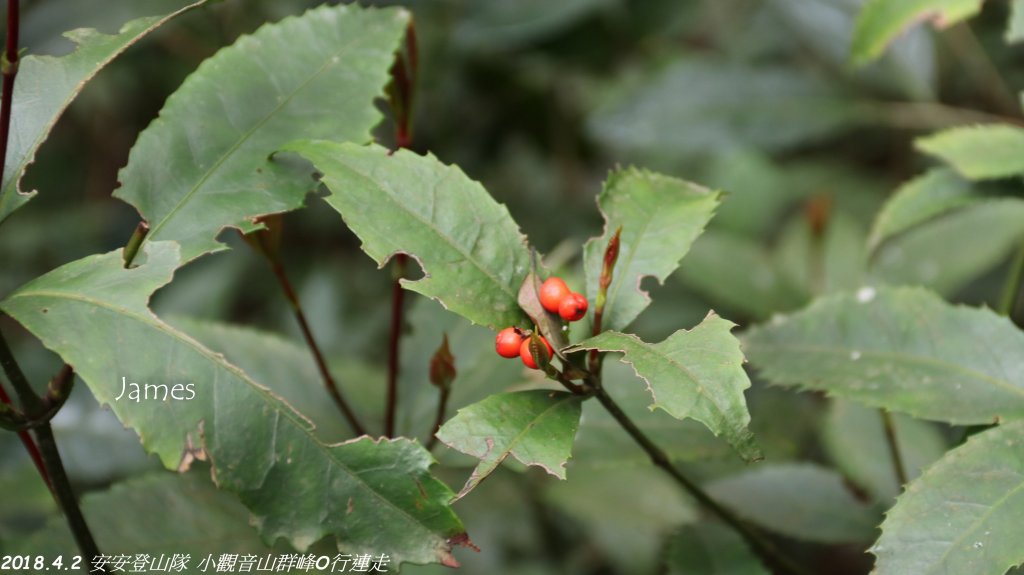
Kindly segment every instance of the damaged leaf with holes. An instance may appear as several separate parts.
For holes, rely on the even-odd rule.
[[[288,404],[219,355],[155,316],[147,307],[151,293],[168,283],[183,260],[175,242],[151,242],[145,246],[145,264],[125,270],[120,251],[92,256],[67,264],[25,285],[0,302],[0,309],[15,319],[73,367],[101,403],[109,405],[123,424],[136,430],[148,452],[154,453],[168,469],[186,469],[191,458],[207,459],[219,488],[234,492],[249,509],[265,540],[285,539],[301,551],[326,536],[336,537],[340,548],[351,553],[387,553],[395,564],[404,562],[456,564],[451,554],[452,543],[466,540],[465,529],[448,505],[453,493],[428,471],[434,459],[419,443],[405,439],[379,440],[364,437],[333,445],[319,441],[311,423]],[[195,384],[195,398],[188,401],[129,401],[121,397],[122,377],[140,384]]]

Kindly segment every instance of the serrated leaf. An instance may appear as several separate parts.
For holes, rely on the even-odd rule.
[[[630,364],[638,376],[645,380],[654,401],[652,408],[661,408],[677,419],[692,418],[704,424],[716,435],[723,436],[745,460],[760,459],[760,452],[748,427],[750,417],[742,391],[751,386],[742,366],[744,359],[738,341],[730,332],[735,325],[711,312],[702,323],[690,330],[679,330],[660,343],[652,344],[644,342],[634,335],[608,331],[570,347],[567,352],[595,349],[604,352],[623,352],[622,362]]]
[[[524,367],[519,359],[503,360],[495,355],[493,332],[446,311],[436,301],[417,297],[405,314],[410,329],[403,338],[396,419],[396,430],[404,437],[419,437],[424,445],[429,438],[438,408],[438,390],[427,382],[427,374],[432,348],[446,334],[456,359],[458,376],[451,389],[446,418],[452,416],[458,408],[484,400],[497,390],[503,390],[524,380]],[[376,410],[383,411],[382,401]]]
[[[351,437],[352,431],[328,395],[309,349],[301,346],[276,334],[248,327],[182,317],[173,317],[166,320],[173,327],[193,338],[212,351],[223,354],[227,361],[241,369],[256,383],[266,387],[315,424],[317,437],[326,442],[340,441]],[[357,413],[362,414],[371,407],[359,401],[358,389],[364,381],[352,382],[334,372],[336,380],[344,395],[352,404]]]
[[[923,152],[939,157],[969,180],[980,180],[1006,178],[1024,174],[1024,128],[1003,124],[988,124],[953,128],[915,140],[915,147]]]
[[[568,461],[579,424],[582,397],[564,392],[543,390],[526,391],[497,394],[458,411],[457,415],[444,424],[437,434],[438,439],[453,449],[481,460],[455,499],[462,498],[491,473],[510,455],[525,465],[541,467],[550,474],[561,479],[566,478],[564,465]]]
[[[158,118],[141,134],[119,176],[122,187],[113,195],[135,206],[151,227],[147,241],[174,240],[181,244],[183,262],[224,247],[214,239],[225,226],[249,232],[260,227],[252,219],[261,215],[288,211],[300,207],[315,184],[282,161],[268,161],[268,157],[286,142],[302,137],[364,142],[372,140],[370,131],[382,118],[373,101],[382,94],[394,53],[410,19],[404,10],[366,9],[342,5],[320,7],[263,27],[205,61],[166,102]]]
[[[719,523],[705,522],[681,528],[672,536],[668,543],[665,561],[668,575],[769,575],[769,571],[765,568],[736,531]]]
[[[588,241],[584,247],[584,263],[588,298],[592,301],[596,298],[603,265],[603,257],[609,241],[621,226],[620,250],[612,282],[608,289],[602,326],[615,330],[625,329],[650,303],[650,296],[639,287],[643,277],[655,277],[660,284],[676,269],[694,241],[702,232],[719,203],[719,194],[690,182],[635,168],[616,170],[610,174],[598,199],[598,204],[605,221],[604,234]]]
[[[875,281],[893,284],[923,285],[942,294],[951,294],[962,288],[969,282],[1003,262],[1011,252],[1019,246],[1024,228],[1024,201],[1018,198],[997,198],[977,201],[917,226],[881,245],[873,257],[870,277]]]
[[[901,185],[886,202],[875,219],[868,240],[868,251],[874,251],[887,240],[913,227],[956,209],[970,204],[979,199],[972,195],[971,185],[951,170],[937,167]]]
[[[417,443],[402,439],[374,441],[369,436],[332,446],[318,441],[310,423],[290,406],[223,358],[153,315],[146,305],[151,293],[168,283],[182,261],[174,242],[152,242],[144,246],[146,263],[126,270],[120,251],[84,258],[41,276],[8,296],[0,307],[71,365],[101,403],[109,404],[122,423],[137,430],[147,450],[158,455],[167,468],[186,467],[191,458],[208,458],[219,487],[236,493],[253,513],[265,539],[285,538],[300,550],[331,533],[346,550],[389,554],[396,564],[403,561],[452,563],[450,539],[464,536],[463,527],[447,505],[452,492],[428,473],[433,458]],[[133,401],[130,395],[122,396],[122,378],[143,385],[192,385],[195,393],[192,399]]]
[[[460,314],[475,323],[496,329],[514,326],[529,327],[528,320],[517,304],[517,293],[529,267],[530,256],[523,236],[505,207],[494,200],[479,183],[468,178],[458,167],[445,165],[432,155],[421,156],[406,150],[391,153],[378,145],[362,146],[322,141],[302,141],[288,144],[284,149],[307,157],[323,174],[323,181],[332,192],[325,200],[340,213],[348,225],[361,239],[363,250],[382,266],[396,253],[406,253],[417,259],[426,276],[417,281],[402,279],[402,286],[437,300],[450,311]]]
[[[116,484],[107,491],[90,493],[83,498],[82,510],[99,545],[108,556],[124,554],[134,558],[137,553],[158,557],[163,554],[168,558],[176,553],[189,553],[196,562],[210,553],[216,557],[225,552],[266,554],[269,550],[249,522],[249,515],[244,506],[227,493],[216,489],[209,480],[194,472],[180,475],[165,472],[149,474]],[[79,553],[64,518],[57,515],[42,529],[16,544],[10,552],[47,556],[47,566],[60,555],[67,559]]]
[[[728,445],[712,435],[706,427],[694,420],[679,420],[660,410],[650,410],[650,396],[630,366],[619,362],[604,362],[602,369],[603,387],[630,419],[675,462],[721,460],[734,457]],[[598,401],[588,401],[583,403],[583,413],[573,450],[573,470],[586,466],[587,474],[593,469],[603,473],[605,469],[650,465],[650,458],[607,410]]]
[[[980,11],[981,0],[867,0],[856,24],[851,51],[851,59],[855,65],[863,65],[879,57],[893,40],[907,29],[920,21],[928,21],[938,28],[944,28],[971,17]]]
[[[981,424],[1024,416],[1024,334],[1007,319],[987,310],[949,305],[931,292],[920,288],[865,287],[854,294],[844,294],[820,299],[800,312],[751,329],[744,337],[744,348],[752,364],[771,382],[819,391],[927,419],[939,420],[957,424]]]
[[[28,166],[33,162],[38,149],[46,139],[59,118],[88,82],[103,68],[130,47],[170,20],[203,4],[207,0],[199,0],[165,16],[139,18],[126,23],[117,34],[107,35],[92,29],[77,29],[64,35],[78,46],[75,51],[62,57],[28,55],[21,59],[12,97],[10,133],[0,193],[0,223],[35,195],[37,191],[25,192],[20,189],[20,182]]]
[[[1011,568],[1024,562],[1024,537],[1020,529],[1020,519],[1024,514],[1024,423],[1014,422],[974,435],[963,445],[951,451],[911,484],[888,513],[881,527],[882,535],[871,551],[877,558],[874,572],[880,575],[948,573],[969,573],[973,575],[1001,575]]]
[[[821,432],[822,444],[829,457],[839,470],[856,485],[871,494],[875,501],[890,505],[892,499],[902,490],[890,457],[880,456],[889,452],[880,411],[843,400],[835,400],[830,407]],[[892,414],[893,425],[905,470],[911,480],[917,477],[923,468],[940,458],[946,451],[946,442],[934,425],[899,414]]]
[[[824,543],[838,543],[868,541],[872,539],[877,520],[875,513],[868,507],[858,502],[844,484],[842,477],[830,470],[808,463],[791,463],[764,467],[716,481],[707,486],[708,491],[715,499],[741,516],[775,532],[799,539]]]

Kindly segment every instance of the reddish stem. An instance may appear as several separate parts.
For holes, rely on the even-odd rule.
[[[398,381],[400,361],[400,340],[403,317],[405,292],[398,278],[392,283],[392,302],[388,349],[387,395],[384,428],[384,435],[393,438],[395,430],[395,418],[397,409]],[[407,258],[406,254],[398,254],[395,259],[394,268],[399,279],[404,274]]]
[[[19,2],[15,0],[8,0],[7,4],[8,10],[7,19],[8,27],[3,57],[5,61],[2,66],[2,88],[0,104],[0,174],[4,173],[9,137],[14,83],[17,73],[19,33]],[[17,433],[42,477],[52,492],[53,488],[50,478],[37,445],[32,437],[27,431]],[[4,389],[0,386],[0,400],[5,404],[12,405],[11,399]]]
[[[22,431],[17,434],[38,471],[52,493],[53,493],[53,487],[48,473],[39,450],[34,440],[28,431]],[[9,405],[13,405],[11,399],[2,386],[0,386],[0,402]]]
[[[418,55],[414,25],[411,22],[407,29],[404,54],[400,51],[391,69],[395,86],[392,95],[392,108],[395,114],[396,130],[396,144],[398,149],[410,147],[412,138],[411,119],[416,77],[418,69]],[[408,257],[404,254],[398,254],[394,261],[395,280],[392,285],[392,303],[388,350],[388,360],[387,391],[384,422],[384,436],[393,437],[395,433],[395,421],[398,398],[398,379],[400,363],[400,343],[405,294],[400,281],[405,272]]]
[[[326,388],[333,401],[346,419],[356,436],[366,435],[366,430],[347,401],[343,397],[339,388],[313,335],[296,293],[288,277],[280,260],[270,256],[268,251],[264,251],[281,288],[292,309],[304,338],[313,356]]]
[[[8,0],[8,26],[5,51],[3,57],[4,61],[2,67],[2,102],[0,106],[0,174],[4,169],[8,146],[14,84],[18,69],[19,18],[19,0]]]

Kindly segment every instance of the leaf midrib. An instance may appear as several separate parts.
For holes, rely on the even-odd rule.
[[[706,387],[687,367],[661,352],[656,345],[645,342],[637,337],[624,334],[618,334],[622,337],[626,337],[629,342],[646,351],[664,359],[684,373],[698,388],[694,391],[699,395],[705,397],[714,407],[722,419],[721,423],[727,423],[730,419],[728,414],[710,394],[706,393]],[[624,357],[622,361],[629,364],[639,376],[646,382],[654,400],[658,402],[657,397],[654,392],[650,379],[640,374],[635,362],[629,361]],[[736,432],[728,425],[724,425],[723,432]],[[613,350],[609,349],[604,351],[619,351],[625,353],[628,357],[628,350]],[[691,414],[686,417],[694,418]]]
[[[236,366],[226,361],[218,360],[217,354],[185,334],[180,333],[154,315],[144,315],[132,310],[124,309],[98,299],[79,294],[65,292],[41,290],[35,291],[19,292],[9,297],[7,302],[18,298],[51,298],[72,300],[96,306],[136,320],[189,346],[213,363],[231,372],[275,408],[278,417],[282,414],[301,431],[314,446],[339,468],[344,470],[353,479],[362,485],[379,500],[409,519],[413,524],[425,529],[430,536],[439,537],[434,531],[375,490],[360,476],[335,456],[331,447],[335,447],[344,443],[330,445],[320,442],[312,433],[314,427],[301,425],[308,422],[292,409],[281,409],[289,406],[250,378]]]
[[[501,458],[503,460],[508,454],[512,454],[517,460],[526,465],[531,465],[531,462],[522,461],[513,451],[527,433],[535,428],[538,422],[550,415],[552,411],[561,407],[566,403],[577,399],[575,395],[568,394],[560,400],[544,410],[534,418],[510,441],[508,449],[504,450],[506,455]],[[534,462],[535,465],[542,465]]]
[[[334,159],[346,168],[368,182],[375,188],[383,191],[386,195],[399,210],[409,215],[434,232],[437,237],[441,239],[466,260],[472,263],[474,267],[495,284],[504,293],[515,302],[516,295],[511,288],[502,282],[476,259],[469,254],[457,243],[442,230],[419,214],[408,208],[401,198],[396,196],[391,187],[378,184],[376,179],[369,174],[357,168],[350,163],[345,163],[343,157]],[[403,283],[416,284],[430,278],[428,277],[416,281],[404,280]],[[455,168],[445,165],[446,172]],[[478,183],[473,181],[473,185],[481,185]],[[444,177],[449,178],[447,172]],[[425,270],[428,274],[431,270]],[[343,186],[332,186],[336,188]]]
[[[339,58],[352,48],[360,44],[363,39],[369,36],[371,32],[376,32],[382,29],[382,25],[372,26],[366,35],[358,36],[327,58],[323,65],[293,90],[262,118],[248,130],[240,135],[234,144],[221,155],[201,177],[197,183],[187,192],[165,216],[151,227],[150,232],[143,238],[143,242],[152,239],[157,239],[158,232],[169,222],[227,160],[257,131],[265,125],[298,94],[334,64],[334,58]]]

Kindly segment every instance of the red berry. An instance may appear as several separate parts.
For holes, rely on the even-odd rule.
[[[538,369],[539,367],[536,362],[535,362],[529,347],[530,339],[529,337],[523,339],[519,350],[519,354],[524,364],[531,369]],[[540,340],[545,344],[548,360],[554,352],[546,339],[541,336]]]
[[[496,352],[501,356],[505,358],[514,358],[520,354],[520,347],[524,339],[519,330],[513,327],[509,327],[500,331],[496,337]]]
[[[582,319],[586,314],[588,307],[588,302],[584,296],[578,293],[573,292],[564,297],[559,305],[558,312],[562,319],[572,322]]]
[[[543,282],[540,288],[539,297],[542,306],[548,311],[554,313],[558,313],[560,303],[565,297],[571,293],[569,288],[562,279],[552,276]]]

